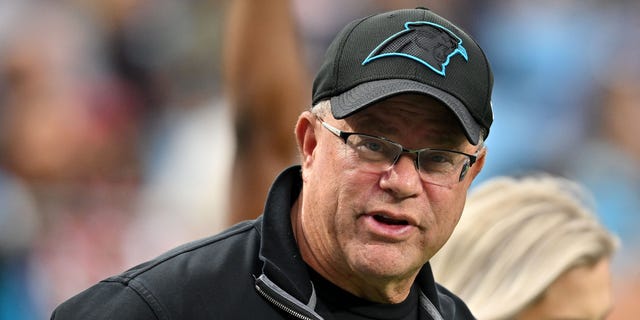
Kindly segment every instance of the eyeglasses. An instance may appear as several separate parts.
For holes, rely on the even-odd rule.
[[[471,166],[475,163],[480,149],[473,155],[457,151],[436,148],[408,149],[397,143],[385,138],[359,133],[342,131],[319,119],[322,125],[332,133],[343,140],[355,153],[361,161],[363,170],[377,173],[386,171],[395,165],[403,153],[415,154],[414,164],[422,180],[428,183],[444,186],[451,186],[463,179]]]

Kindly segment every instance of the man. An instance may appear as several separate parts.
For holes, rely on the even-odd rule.
[[[474,319],[462,301],[434,281],[428,261],[448,239],[460,217],[469,186],[484,164],[485,155],[483,144],[492,121],[491,101],[492,75],[484,53],[470,37],[454,25],[429,10],[420,8],[383,13],[352,22],[339,33],[327,52],[325,61],[314,81],[312,109],[301,114],[294,129],[302,164],[282,171],[270,190],[263,215],[254,221],[243,222],[216,236],[183,246],[100,283],[59,306],[51,319]]]

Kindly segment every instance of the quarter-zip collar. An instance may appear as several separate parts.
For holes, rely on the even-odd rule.
[[[302,259],[292,230],[290,213],[292,205],[299,196],[302,186],[300,166],[293,166],[282,172],[276,179],[269,192],[262,221],[260,257],[264,264],[262,272],[274,283],[295,298],[307,304],[312,294],[312,287],[305,263]]]

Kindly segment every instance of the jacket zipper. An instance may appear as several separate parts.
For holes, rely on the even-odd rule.
[[[260,277],[256,278],[255,287],[258,293],[275,306],[292,316],[298,319],[307,320],[324,320],[322,317],[280,288],[263,274]],[[437,309],[424,293],[421,290],[420,297],[419,307],[426,311],[430,319],[439,320],[443,320],[442,316]]]
[[[265,275],[261,275],[256,281],[255,287],[259,294],[265,298],[268,301],[277,307],[295,318],[305,320],[322,320],[324,319],[311,310],[307,310],[300,306],[296,305],[295,301],[293,297],[288,297],[276,291],[277,286],[270,281]]]

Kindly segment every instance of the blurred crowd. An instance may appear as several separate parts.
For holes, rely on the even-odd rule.
[[[46,319],[54,306],[87,286],[179,244],[214,233],[240,219],[258,216],[269,181],[288,163],[295,163],[292,133],[296,112],[310,104],[310,80],[330,39],[348,20],[384,9],[427,6],[467,29],[482,44],[494,68],[494,125],[487,141],[488,159],[479,181],[498,175],[517,175],[543,171],[575,179],[592,191],[599,218],[620,238],[622,246],[614,261],[618,304],[611,319],[628,319],[640,298],[640,195],[640,43],[634,40],[640,29],[640,3],[628,0],[596,0],[534,1],[512,0],[396,1],[278,0],[282,12],[242,16],[242,3],[251,4],[250,0],[0,0],[0,319]],[[263,71],[264,65],[277,69],[258,82],[249,71]],[[276,95],[265,98],[260,88],[266,85]],[[289,16],[291,24],[272,27]],[[277,169],[260,173],[267,166]]]

